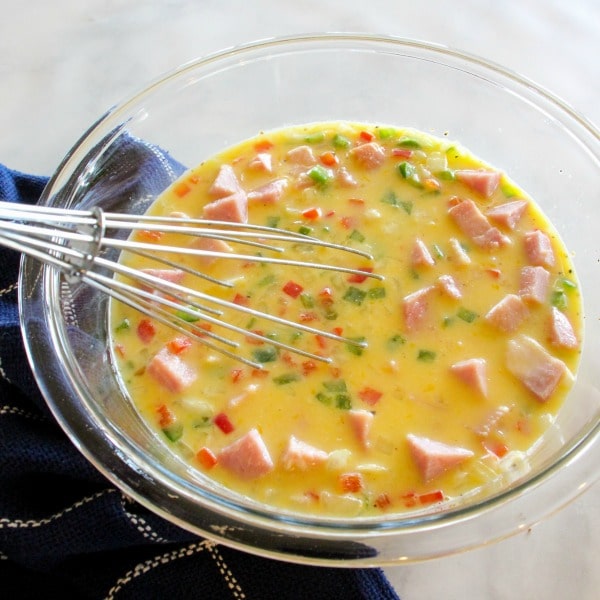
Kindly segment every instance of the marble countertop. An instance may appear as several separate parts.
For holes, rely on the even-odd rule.
[[[269,37],[310,32],[339,31],[378,33],[431,41],[482,56],[523,75],[556,94],[588,120],[600,124],[600,4],[595,0],[513,0],[464,0],[452,3],[442,0],[368,0],[297,0],[291,2],[232,0],[154,0],[86,0],[77,3],[70,0],[32,0],[13,4],[0,21],[0,163],[25,172],[50,175],[79,136],[106,110],[173,67],[200,56],[235,45]],[[517,598],[556,600],[567,597],[588,600],[599,597],[600,583],[600,486],[596,486],[563,510],[524,533],[487,547],[450,557],[385,570],[403,600],[478,598],[505,600]]]

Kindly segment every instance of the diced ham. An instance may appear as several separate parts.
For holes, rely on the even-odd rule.
[[[355,157],[358,163],[365,168],[369,170],[373,170],[379,168],[385,160],[385,152],[382,146],[375,142],[368,142],[355,147],[351,150],[351,154]]]
[[[510,244],[510,239],[503,234],[496,227],[490,227],[483,235],[478,237],[473,240],[476,244],[483,248],[490,250],[495,249]]]
[[[206,237],[199,237],[192,244],[194,248],[210,252],[227,253],[232,252],[232,248],[225,241],[218,239]],[[202,264],[208,265],[213,263],[218,258],[214,256],[204,255],[198,255],[198,258]]]
[[[348,417],[354,433],[360,444],[365,450],[370,446],[369,435],[374,416],[372,412],[361,409],[348,410]]]
[[[464,234],[468,236],[476,245],[489,250],[494,249],[509,244],[510,240],[497,229],[491,226],[487,219],[472,200],[467,199],[459,202],[449,208],[448,213],[452,218]]]
[[[508,294],[494,306],[490,310],[485,317],[486,320],[500,330],[508,333],[516,331],[528,315],[528,309],[521,297],[515,294]]]
[[[550,239],[547,234],[539,230],[534,230],[526,233],[524,237],[524,241],[525,251],[530,264],[538,266],[545,266],[552,267],[555,263],[555,257]]]
[[[253,158],[248,162],[248,167],[254,170],[259,171],[270,173],[272,172],[272,154],[265,152],[259,153]]]
[[[509,341],[506,357],[507,368],[524,386],[532,392],[539,401],[544,402],[548,400],[564,375],[568,372],[566,365],[560,360],[550,355],[535,339],[522,335]]]
[[[455,299],[459,299],[462,297],[462,293],[456,281],[452,276],[453,275],[446,274],[439,276],[437,282],[438,286],[442,292],[451,298]]]
[[[410,257],[411,263],[413,267],[428,266],[433,266],[435,262],[432,256],[424,242],[421,239],[417,238],[412,248]]]
[[[403,311],[406,329],[409,331],[414,331],[420,326],[426,317],[428,306],[428,298],[434,287],[432,286],[428,286],[406,296],[403,300]]]
[[[248,201],[246,193],[242,190],[230,195],[214,201],[204,206],[203,211],[203,218],[211,220],[245,223],[248,221]]]
[[[281,463],[286,470],[292,470],[294,469],[305,470],[323,463],[328,459],[329,455],[328,453],[296,438],[297,437],[291,435],[287,445],[280,459]]]
[[[346,168],[342,167],[337,170],[336,177],[336,181],[343,187],[348,187],[346,188],[355,187],[359,184],[351,173],[346,169]]]
[[[513,230],[521,219],[528,204],[527,200],[515,200],[490,208],[486,213],[488,218],[493,221],[508,229]]]
[[[241,190],[241,187],[236,174],[231,166],[227,164],[222,164],[214,181],[209,190],[209,194],[216,199],[223,198],[235,194]]]
[[[415,462],[420,472],[422,479],[426,482],[432,480],[448,470],[457,466],[475,454],[472,451],[458,446],[453,446],[421,436],[410,434],[407,437],[412,458]]]
[[[473,190],[487,198],[489,198],[496,190],[499,184],[501,176],[499,172],[495,171],[475,170],[471,169],[455,170],[455,176],[457,180],[463,183]]]
[[[312,150],[309,146],[304,145],[293,148],[289,151],[286,156],[289,161],[294,164],[305,166],[311,166],[316,165],[317,161]]]
[[[487,365],[485,359],[481,358],[471,358],[455,363],[451,366],[451,370],[455,375],[479,394],[485,398],[488,392],[486,370]]]
[[[255,189],[248,193],[248,201],[252,203],[274,204],[280,200],[288,184],[288,180],[284,178],[280,178],[267,183]]]
[[[471,260],[469,256],[458,240],[455,238],[450,238],[449,242],[452,253],[450,258],[459,265],[465,266],[471,263]]]
[[[520,278],[519,294],[524,300],[535,303],[543,303],[546,301],[550,284],[550,273],[544,267],[538,266],[526,266],[521,269]]]
[[[315,185],[314,181],[307,172],[303,172],[298,174],[294,183],[294,187],[298,190],[302,190],[306,189]]]
[[[170,352],[168,348],[163,348],[150,360],[145,371],[151,376],[160,384],[170,391],[176,393],[180,393],[191,385],[195,380],[197,376],[196,371],[176,355]]]
[[[232,472],[243,479],[254,479],[262,476],[270,472],[275,467],[264,441],[259,433],[256,429],[252,429],[231,444],[222,449],[217,456],[218,464]]]
[[[181,283],[185,274],[183,270],[177,269],[166,269],[150,268],[141,269],[142,272],[168,282],[177,284]]]
[[[552,307],[550,325],[550,341],[554,346],[572,349],[577,348],[578,344],[578,340],[573,327],[567,316],[556,307]]]

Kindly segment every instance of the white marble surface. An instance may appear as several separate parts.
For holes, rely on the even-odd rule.
[[[483,56],[518,72],[556,94],[591,121],[600,124],[600,2],[596,0],[391,0],[296,0],[292,2],[259,0],[189,0],[67,0],[12,2],[1,0],[4,6],[0,27],[0,162],[20,171],[49,175],[82,132],[108,108],[168,70],[195,57],[257,39],[295,33],[341,31],[379,33],[432,41]],[[598,484],[569,507],[525,533],[486,548],[434,561],[387,569],[387,573],[403,600],[478,598],[495,600],[576,598],[590,600],[600,597],[600,488]]]

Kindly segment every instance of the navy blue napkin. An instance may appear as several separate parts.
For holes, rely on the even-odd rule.
[[[74,599],[241,599],[280,600],[290,598],[319,600],[346,599],[399,600],[381,569],[342,569],[296,565],[259,557],[216,544],[171,524],[130,499],[103,477],[78,451],[55,421],[42,398],[27,364],[18,322],[17,287],[19,257],[16,253],[0,248],[0,439],[0,597],[12,600],[49,598]],[[36,203],[48,178],[20,173],[0,165],[0,198],[14,202]],[[166,159],[156,148],[138,144],[134,161],[129,163],[152,171],[153,161]],[[177,162],[169,159],[174,169],[178,168]],[[120,186],[126,185],[126,179],[120,178]]]

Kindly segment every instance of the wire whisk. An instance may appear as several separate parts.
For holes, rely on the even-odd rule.
[[[299,322],[293,321],[206,293],[160,276],[160,270],[166,268],[176,273],[186,273],[220,286],[234,287],[230,281],[218,279],[182,263],[178,258],[187,255],[210,259],[258,262],[334,271],[382,279],[377,273],[333,264],[289,259],[285,257],[285,244],[299,244],[327,248],[337,252],[354,254],[372,261],[370,254],[359,249],[329,242],[302,233],[254,224],[165,216],[135,215],[106,212],[97,207],[90,210],[79,210],[15,204],[0,201],[0,245],[25,254],[59,270],[70,282],[80,281],[222,354],[258,369],[263,366],[241,354],[239,342],[215,331],[206,324],[259,341],[265,341],[261,334],[236,326],[223,318],[224,310],[234,310],[296,330],[316,334],[335,341],[364,347],[365,343]],[[219,241],[247,249],[248,253],[207,249],[192,245],[166,245],[157,242],[133,240],[130,234],[135,231],[154,232],[158,234],[173,233]],[[134,254],[156,263],[161,269],[135,269],[118,260],[123,252]],[[270,345],[319,361],[328,362],[332,359],[274,339],[268,339]],[[116,260],[107,256],[116,253]]]

